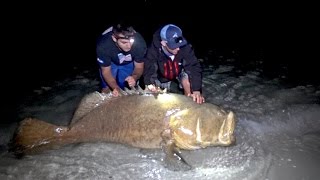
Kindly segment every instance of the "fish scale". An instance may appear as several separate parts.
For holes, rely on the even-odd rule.
[[[165,154],[165,167],[174,170],[188,170],[193,167],[185,161],[182,154],[180,153],[180,149],[191,150],[206,148],[210,146],[229,146],[235,144],[235,138],[234,133],[236,125],[236,119],[235,115],[232,111],[228,111],[216,105],[209,103],[198,104],[189,97],[180,94],[170,93],[160,90],[156,93],[145,91],[139,87],[121,91],[121,96],[115,97],[110,93],[106,93],[92,92],[83,97],[70,122],[69,126],[61,126],[48,123],[43,120],[27,117],[20,123],[13,138],[10,143],[10,151],[18,157],[22,157],[27,154],[35,154],[47,150],[55,148],[60,148],[66,144],[93,142],[106,142],[119,143],[139,148],[147,149],[162,148]]]

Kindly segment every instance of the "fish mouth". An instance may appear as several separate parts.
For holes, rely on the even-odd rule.
[[[235,123],[235,116],[233,112],[231,110],[228,115],[226,120],[223,123],[220,129],[219,136],[219,142],[223,145],[230,145],[234,143],[235,142],[235,138],[234,133],[236,121]]]
[[[199,112],[203,109],[193,109],[191,114],[188,108],[183,110],[179,111],[170,116],[169,127],[172,132],[172,137],[179,148],[189,150],[193,150],[205,148],[211,146],[227,146],[232,144],[235,142],[235,138],[234,134],[236,121],[235,118],[235,114],[231,111],[222,115],[213,121],[208,121],[207,116],[214,115],[209,109],[207,113],[206,111]],[[211,125],[214,129],[208,129]]]
[[[186,141],[182,138],[180,138],[180,136],[175,133],[174,133],[173,137],[174,137],[177,148],[178,147],[185,150],[195,150],[203,148],[204,147],[200,145],[202,144],[195,145],[192,145]]]

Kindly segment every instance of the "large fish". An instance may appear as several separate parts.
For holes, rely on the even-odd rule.
[[[155,148],[162,148],[166,154],[165,159],[165,163],[166,167],[172,170],[186,170],[192,167],[182,158],[180,150],[194,150],[211,146],[228,146],[235,143],[235,139],[234,132],[236,124],[235,116],[232,111],[227,112],[219,106],[209,103],[197,104],[189,97],[183,95],[170,93],[156,93],[158,94],[147,93],[142,90],[127,90],[119,97],[114,97],[110,94],[104,94],[97,92],[90,93],[83,98],[74,114],[69,126],[59,126],[34,118],[27,118],[21,121],[10,143],[10,151],[19,157],[28,154],[33,154],[44,150],[56,148],[72,143],[95,142],[113,142],[125,144],[140,148],[154,149]]]

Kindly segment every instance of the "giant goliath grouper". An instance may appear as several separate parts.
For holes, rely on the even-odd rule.
[[[197,104],[189,97],[183,95],[171,93],[147,93],[140,88],[139,90],[127,90],[122,92],[123,96],[113,97],[111,93],[106,94],[97,92],[90,93],[82,99],[68,127],[51,124],[41,120],[33,118],[26,118],[21,121],[10,143],[10,150],[18,157],[29,154],[34,154],[41,151],[60,147],[64,145],[75,143],[96,142],[111,142],[124,144],[139,148],[147,149],[162,148],[166,155],[164,160],[166,167],[172,170],[187,170],[191,168],[181,156],[181,150],[194,150],[211,146],[228,146],[235,143],[235,139],[234,132],[236,124],[235,114],[231,111],[227,112],[219,106],[209,103]]]

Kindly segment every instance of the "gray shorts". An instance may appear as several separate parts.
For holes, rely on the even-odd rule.
[[[164,89],[166,88],[169,92],[170,91],[171,81],[163,83],[162,83],[157,79],[156,78],[155,83],[156,86],[161,88]],[[184,79],[188,79],[188,74],[186,72],[182,71],[176,79],[178,80],[179,84],[179,88],[182,89],[183,89],[181,82]]]

